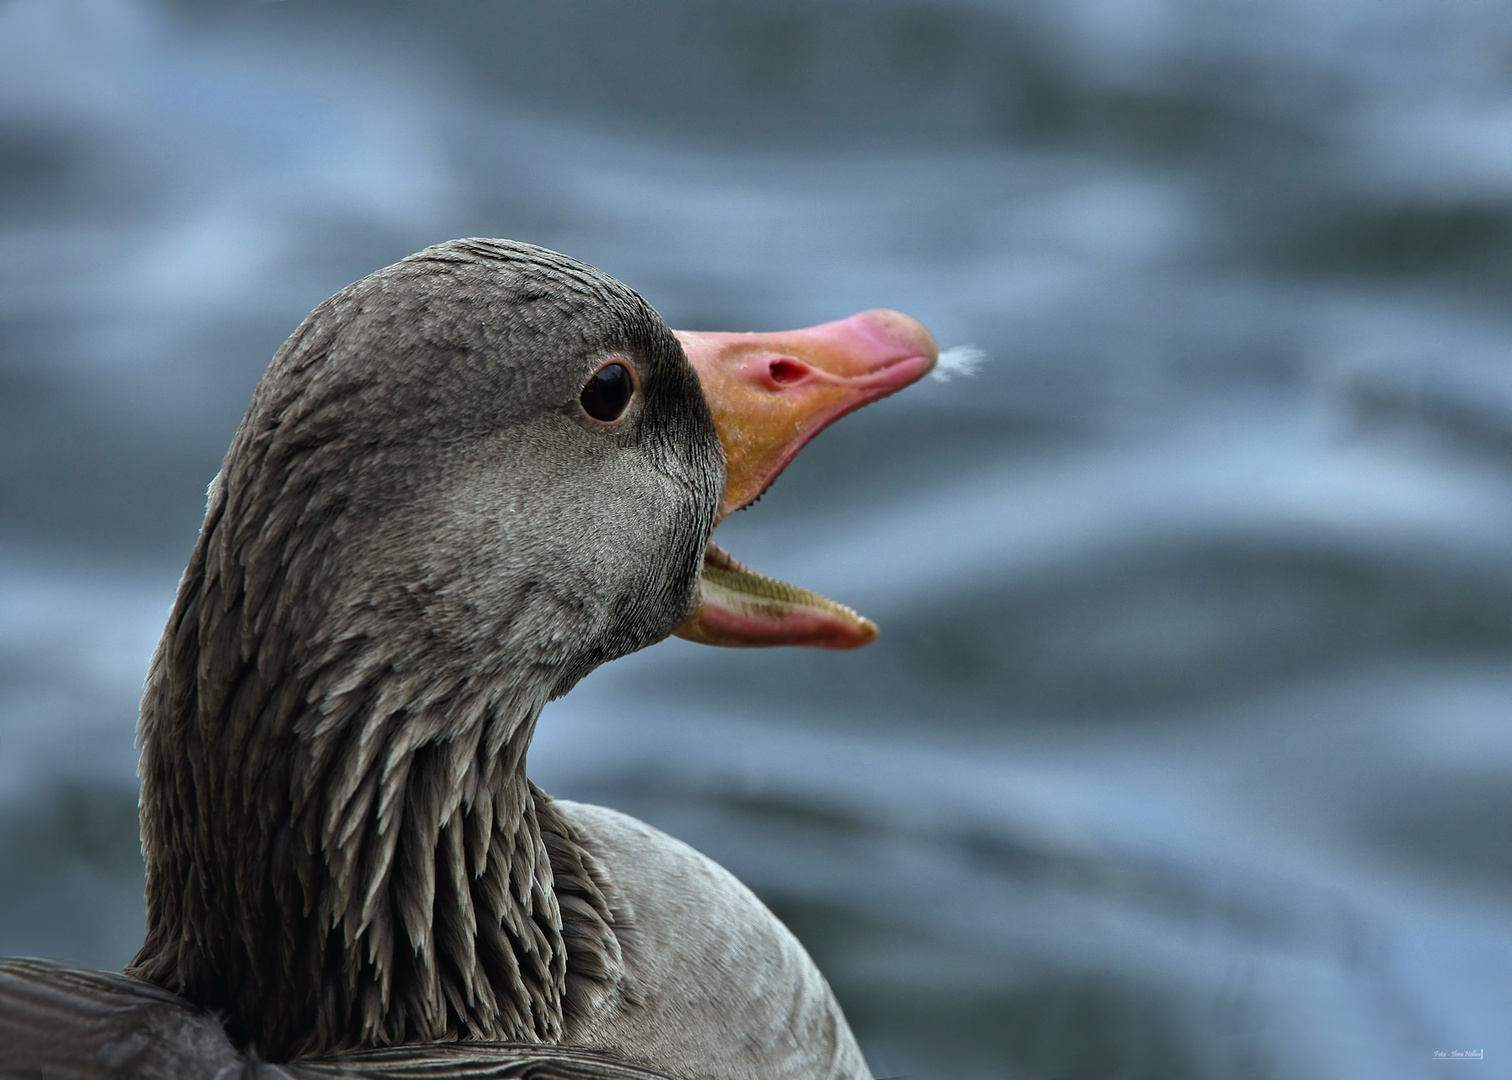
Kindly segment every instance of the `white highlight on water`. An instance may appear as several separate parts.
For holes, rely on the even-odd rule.
[[[937,364],[931,373],[931,378],[941,382],[947,382],[956,376],[971,377],[975,375],[982,364],[989,359],[985,351],[973,345],[957,345],[940,353]]]

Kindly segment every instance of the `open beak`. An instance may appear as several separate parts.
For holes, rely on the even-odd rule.
[[[675,332],[698,374],[725,452],[727,477],[720,519],[756,500],[809,440],[839,417],[916,382],[936,364],[939,350],[930,334],[916,321],[896,311],[874,310],[806,329],[766,334]],[[699,602],[695,614],[674,632],[687,640],[726,646],[804,645],[831,648],[855,648],[876,639],[877,625],[825,597],[748,570],[711,541],[705,553]]]

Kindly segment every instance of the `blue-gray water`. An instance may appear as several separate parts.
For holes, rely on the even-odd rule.
[[[545,715],[530,765],[545,788],[640,814],[728,864],[791,922],[828,973],[880,1074],[944,1078],[1397,1078],[1507,1075],[1512,1051],[1512,31],[1512,8],[1464,0],[938,0],[934,2],[194,2],[12,0],[0,4],[0,950],[118,967],[141,935],[132,738],[136,698],[212,475],[263,364],[310,307],[349,281],[436,240],[477,233],[539,242],[603,266],[687,328],[779,329],[892,306],[993,357],[976,378],[926,383],[845,421],[810,447],[759,506],[720,529],[741,560],[848,602],[882,623],[882,641],[859,654],[726,652],[670,642],[597,673]],[[1485,1049],[1484,1062],[1435,1062],[1434,1052]]]

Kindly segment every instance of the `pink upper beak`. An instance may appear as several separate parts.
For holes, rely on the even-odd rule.
[[[877,309],[807,329],[770,333],[675,332],[699,375],[726,454],[727,482],[721,517],[755,500],[811,438],[841,416],[907,386],[926,374],[938,360],[938,348],[928,331],[914,319],[896,311]]]

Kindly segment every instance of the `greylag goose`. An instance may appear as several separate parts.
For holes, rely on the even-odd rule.
[[[273,358],[209,492],[207,514],[147,679],[140,720],[142,844],[147,866],[147,940],[122,976],[70,970],[36,960],[0,963],[0,1038],[6,1075],[94,1077],[427,1075],[857,1080],[871,1075],[829,987],[795,937],[731,874],[684,844],[614,810],[549,798],[525,777],[526,754],[541,708],[599,665],[676,633],[708,644],[859,646],[877,631],[848,608],[747,570],[709,540],[718,519],[756,499],[808,439],[836,417],[917,380],[937,361],[936,345],[919,323],[880,310],[780,335],[674,333],[636,293],[588,265],[528,244],[473,238],[436,245],[359,281],[316,308]]]

